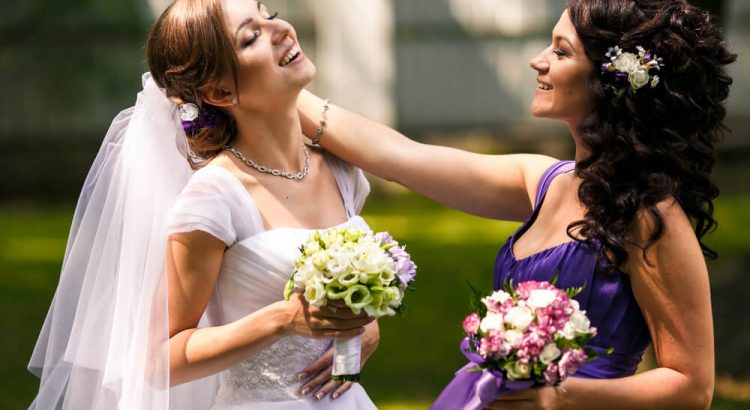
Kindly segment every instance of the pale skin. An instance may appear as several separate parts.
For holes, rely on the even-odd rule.
[[[286,336],[299,335],[314,338],[341,338],[363,335],[362,364],[376,349],[379,339],[378,323],[363,314],[355,315],[348,309],[310,306],[298,292],[288,301],[278,301],[224,326],[197,328],[198,322],[210,299],[220,271],[226,244],[209,233],[195,231],[171,235],[168,242],[167,266],[169,278],[170,376],[172,386],[220,372],[248,358]],[[272,16],[261,3],[244,0],[224,0],[222,4],[228,30],[236,47],[239,71],[236,86],[233,78],[226,77],[203,92],[205,102],[226,108],[237,122],[237,134],[231,145],[259,163],[269,167],[299,172],[304,161],[302,146],[303,137],[296,105],[299,93],[315,74],[315,66],[301,54],[292,62],[285,64],[284,58],[297,43],[296,33],[290,24]],[[263,218],[265,229],[284,227],[303,228],[322,228],[338,225],[347,220],[343,200],[328,163],[319,151],[310,150],[310,173],[300,182],[256,172],[226,152],[218,155],[207,166],[224,168],[236,176],[252,196]],[[313,394],[319,400],[330,393],[333,400],[351,388],[351,384],[331,381],[332,354],[330,350],[297,376],[304,381],[301,394]]]
[[[630,277],[633,292],[646,320],[652,338],[657,364],[656,368],[633,376],[609,380],[570,378],[558,387],[537,388],[502,396],[486,408],[496,409],[708,409],[711,401],[714,381],[713,329],[707,267],[687,216],[673,198],[657,204],[664,222],[664,234],[648,251],[648,264],[643,258],[642,249],[654,224],[653,218],[643,210],[632,228],[637,243],[630,248],[628,262],[620,269]],[[523,221],[530,215],[540,176],[556,159],[537,155],[482,155],[445,147],[418,143],[387,127],[333,105],[328,114],[328,124],[321,142],[325,149],[378,176],[401,184],[433,200],[468,213],[495,219]],[[562,121],[567,124],[576,145],[576,161],[586,157],[587,151],[577,136],[577,126],[589,108],[585,82],[594,66],[588,58],[566,11],[562,15],[552,34],[552,43],[530,62],[539,83],[531,109],[534,116]],[[584,217],[585,209],[577,197],[577,189],[581,182],[572,172],[555,178],[536,221],[514,244],[514,254],[520,258],[571,240],[565,231],[569,224]],[[305,133],[313,136],[323,101],[309,93],[303,93],[298,103]]]

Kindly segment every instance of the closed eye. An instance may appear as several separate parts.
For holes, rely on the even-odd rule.
[[[555,50],[553,50],[553,53],[557,55],[559,57],[563,57],[567,55],[565,52],[559,49]]]
[[[243,42],[242,44],[243,48],[251,45],[257,40],[260,35],[260,31],[256,31],[258,30],[254,31],[252,37],[251,37]]]

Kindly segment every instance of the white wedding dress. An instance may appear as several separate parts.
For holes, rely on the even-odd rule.
[[[300,255],[299,246],[316,230],[284,227],[266,230],[261,216],[251,196],[237,178],[224,168],[208,166],[195,172],[173,206],[168,219],[168,233],[204,231],[225,242],[228,246],[214,291],[201,322],[201,326],[217,326],[235,321],[263,307],[282,299],[283,289],[293,269],[293,261]],[[212,410],[276,409],[293,410],[334,409],[351,410],[376,408],[361,386],[355,383],[350,390],[335,400],[330,399],[330,395],[319,401],[309,394],[303,398],[299,394],[302,383],[295,375],[326,351],[332,341],[295,336],[282,339],[266,349],[220,373],[218,390]],[[356,227],[369,230],[368,225],[358,214],[369,191],[369,185],[361,171],[332,156],[326,155],[340,191],[348,218],[340,227]]]

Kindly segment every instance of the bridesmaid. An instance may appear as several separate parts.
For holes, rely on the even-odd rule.
[[[565,122],[576,146],[574,161],[561,161],[541,155],[484,155],[414,142],[393,130],[332,105],[324,132],[318,135],[323,148],[376,175],[396,182],[448,206],[483,217],[525,222],[497,254],[494,285],[498,289],[506,278],[549,280],[559,271],[561,287],[587,285],[577,298],[599,331],[591,346],[595,348],[615,347],[615,354],[582,366],[576,376],[555,387],[537,388],[500,397],[488,407],[496,409],[557,409],[576,408],[639,409],[644,408],[707,409],[711,404],[714,380],[713,330],[708,275],[704,258],[717,255],[703,243],[703,236],[717,225],[712,213],[718,188],[708,179],[715,159],[715,145],[723,133],[724,105],[732,81],[724,68],[737,58],[726,49],[723,37],[707,13],[680,0],[569,0],[552,34],[551,44],[532,59],[531,66],[538,78],[531,110],[534,116]],[[471,396],[469,388],[474,375],[460,372],[438,400],[434,408],[457,408]],[[303,94],[298,103],[306,135],[314,136],[318,128],[317,115],[323,102],[312,94]],[[648,343],[653,343],[657,367],[637,375],[633,375]]]

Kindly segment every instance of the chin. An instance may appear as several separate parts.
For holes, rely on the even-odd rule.
[[[300,82],[303,87],[307,86],[315,77],[317,70],[314,64],[309,60],[307,60],[304,67],[301,67],[299,78]]]

